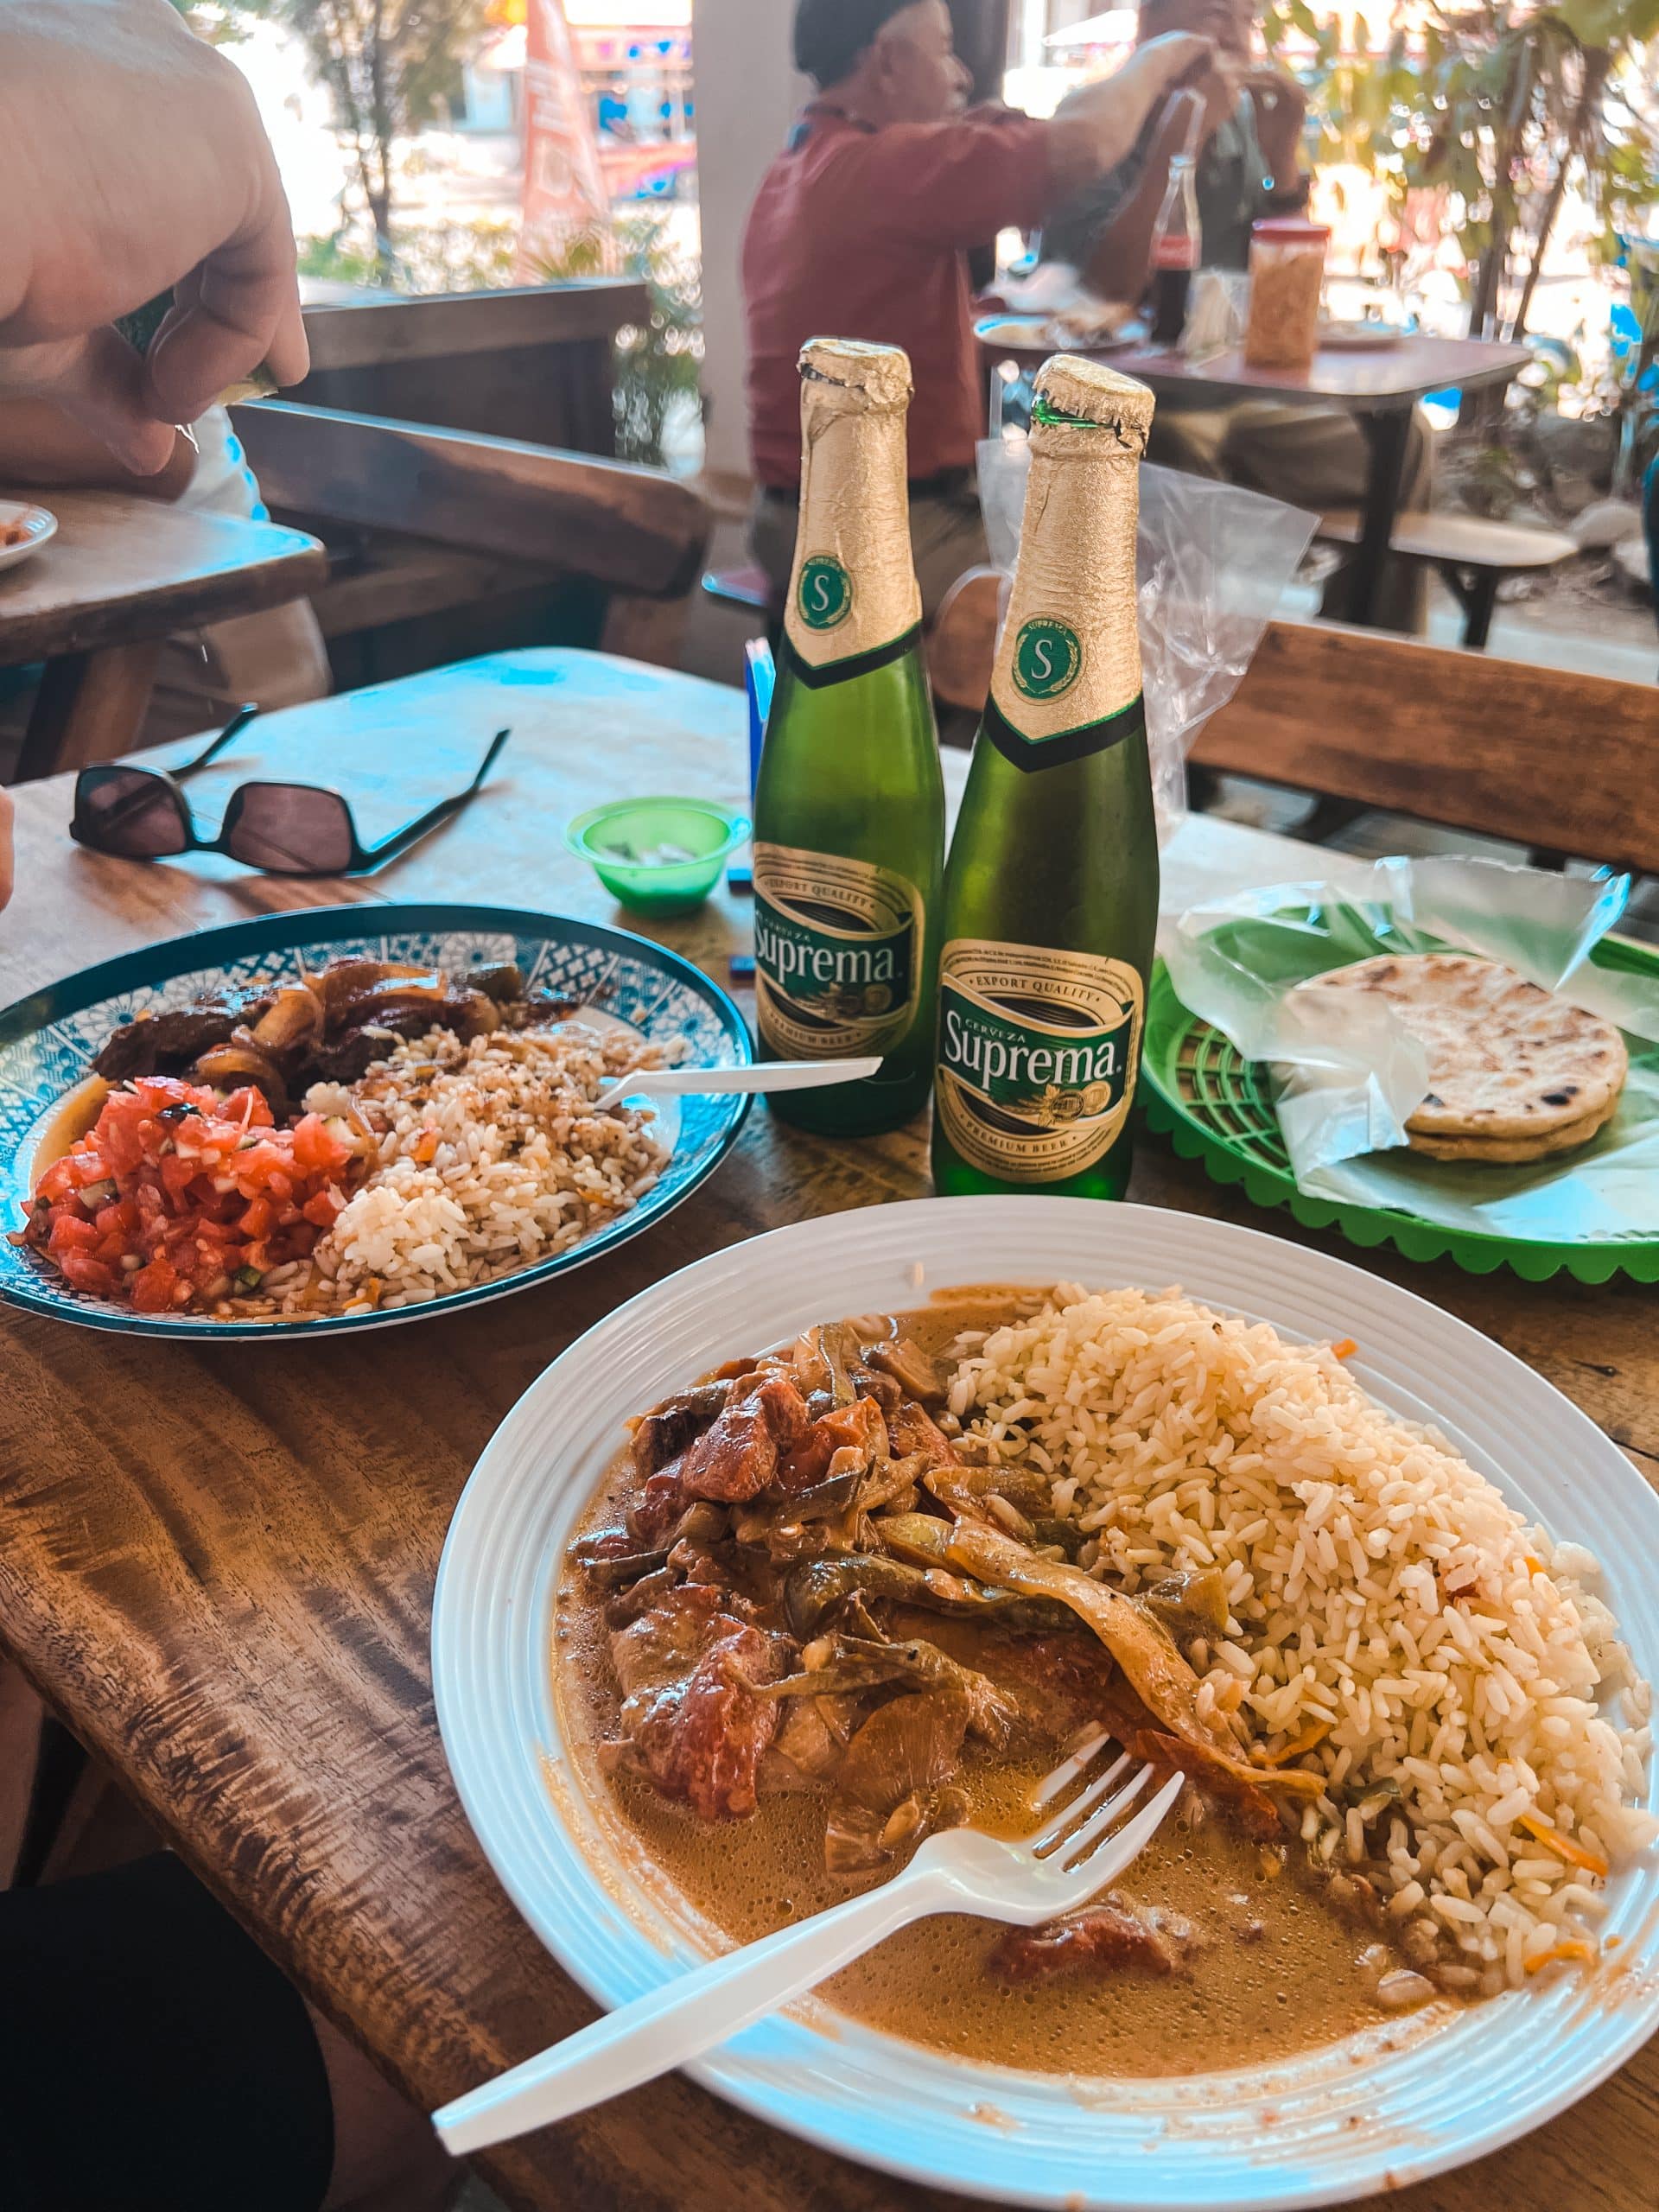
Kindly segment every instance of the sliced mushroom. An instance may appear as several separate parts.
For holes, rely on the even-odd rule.
[[[794,1568],[785,1586],[785,1608],[792,1631],[804,1641],[817,1634],[830,1614],[858,1595],[868,1604],[886,1599],[948,1616],[992,1618],[1009,1628],[1049,1629],[1072,1625],[1065,1608],[1033,1601],[945,1570],[919,1567],[880,1553],[812,1560]],[[918,1522],[949,1536],[948,1525],[926,1516],[903,1516],[874,1521],[871,1530],[884,1544],[902,1542],[890,1535]]]
[[[894,1642],[841,1635],[821,1640],[803,1656],[810,1662],[804,1671],[765,1685],[756,1694],[769,1698],[788,1699],[830,1694],[855,1694],[893,1682],[903,1682],[915,1689],[941,1691],[963,1705],[967,1729],[997,1748],[1006,1743],[1018,1713],[1017,1703],[986,1675],[963,1666],[924,1638]]]
[[[952,1779],[959,1764],[969,1718],[964,1705],[952,1697],[932,1691],[900,1695],[879,1709],[855,1734],[842,1764],[826,1828],[825,1864],[830,1872],[861,1872],[883,1865],[894,1847],[883,1843],[884,1833],[899,1808],[913,1796],[919,1801],[922,1817],[907,1829],[910,1839],[922,1827],[936,1794]]]
[[[321,1033],[326,1017],[322,1001],[315,992],[302,984],[280,988],[270,1008],[261,1016],[251,1031],[252,1041],[264,1052],[276,1054],[298,1048]]]
[[[1178,1643],[1185,1644],[1199,1636],[1213,1641],[1224,1635],[1229,1612],[1224,1579],[1218,1568],[1173,1573],[1136,1592],[1139,1600],[1164,1624]]]
[[[907,1396],[927,1407],[943,1403],[948,1395],[944,1376],[933,1358],[908,1338],[901,1338],[872,1346],[862,1353],[865,1365],[893,1377]]]
[[[208,1050],[195,1063],[194,1073],[199,1081],[213,1088],[233,1089],[252,1084],[264,1096],[276,1121],[281,1122],[288,1114],[289,1100],[284,1077],[269,1057],[254,1045],[250,1033],[240,1029],[232,1042]]]

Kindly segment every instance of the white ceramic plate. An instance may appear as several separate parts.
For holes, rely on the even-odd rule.
[[[581,1338],[531,1387],[488,1446],[458,1507],[438,1576],[433,1654],[438,1718],[467,1812],[501,1881],[548,1948],[601,2004],[612,2007],[657,1985],[696,1955],[686,1929],[617,1853],[565,1762],[548,1672],[552,1591],[563,1546],[632,1414],[717,1363],[829,1316],[921,1303],[927,1289],[990,1280],[1169,1286],[1313,1341],[1351,1334],[1361,1348],[1350,1370],[1386,1406],[1408,1419],[1432,1419],[1520,1506],[1604,1560],[1607,1590],[1644,1674],[1659,1674],[1659,1499],[1597,1427],[1529,1367],[1440,1310],[1346,1263],[1243,1228],[1151,1209],[1033,1198],[932,1201],[871,1209],[798,1224],[709,1257],[643,1294]],[[918,2181],[1002,2201],[1059,2207],[1253,2209],[1328,2203],[1415,2180],[1468,2160],[1548,2120],[1630,2057],[1659,2020],[1659,1865],[1651,1854],[1612,1885],[1607,1930],[1621,1937],[1617,1967],[1507,1995],[1444,2020],[1420,2015],[1289,2063],[1194,2079],[1084,2085],[933,2055],[823,2011],[760,2023],[693,2071],[708,2088],[798,2135]]]
[[[21,524],[27,534],[14,543],[0,543],[0,571],[29,559],[55,535],[59,526],[56,517],[48,510],[35,504],[0,499],[0,532],[10,525]]]

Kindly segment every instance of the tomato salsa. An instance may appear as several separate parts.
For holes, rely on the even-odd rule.
[[[362,1170],[351,1139],[313,1112],[280,1128],[263,1093],[251,1084],[225,1095],[176,1078],[152,1075],[111,1091],[91,1130],[47,1170],[29,1203],[22,1243],[48,1255],[73,1287],[90,1294],[127,1300],[139,1313],[161,1313],[256,1291],[270,1270],[305,1258],[341,1211]]]

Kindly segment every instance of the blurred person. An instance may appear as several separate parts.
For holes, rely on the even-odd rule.
[[[176,427],[200,417],[219,394],[264,365],[278,384],[301,381],[308,368],[287,200],[249,86],[234,66],[193,35],[168,0],[0,0],[0,399],[47,400],[109,450],[120,471],[163,481],[183,466]],[[113,323],[172,287],[176,302],[144,358],[128,345]],[[1,884],[10,889],[10,806],[0,811]],[[67,428],[39,458],[47,462],[73,444]]]
[[[1254,57],[1261,0],[1141,0],[1137,35],[1145,43],[1182,30],[1213,40],[1215,61],[1196,87],[1165,99],[1125,161],[1071,196],[1043,229],[1042,255],[1078,268],[1088,288],[1104,299],[1138,303],[1146,289],[1154,236],[1173,157],[1195,134],[1200,147],[1196,174],[1204,268],[1245,271],[1255,221],[1304,210],[1313,185],[1300,156],[1307,96],[1289,73]],[[1160,394],[1148,458],[1202,475],[1234,482],[1313,511],[1351,507],[1363,500],[1370,450],[1358,420],[1344,409],[1252,401],[1217,407],[1168,390]],[[1392,560],[1385,567],[1376,612],[1383,626],[1421,632],[1427,622],[1428,576],[1420,565]],[[1401,512],[1427,511],[1433,498],[1433,432],[1421,408],[1414,410],[1400,494]],[[1347,579],[1339,572],[1330,588],[1328,612],[1344,612]]]
[[[1140,44],[1181,30],[1211,37],[1215,60],[1192,95],[1166,101],[1125,161],[1066,200],[1044,227],[1044,255],[1077,266],[1102,298],[1136,300],[1141,293],[1171,156],[1180,150],[1195,123],[1199,149],[1195,177],[1205,267],[1240,271],[1248,269],[1252,226],[1259,219],[1300,213],[1306,205],[1313,183],[1300,156],[1307,97],[1291,74],[1252,58],[1257,0],[1141,0],[1136,30]],[[1103,269],[1099,263],[1103,248],[1112,255]]]
[[[139,474],[161,471],[174,455],[174,425],[196,420],[219,394],[265,364],[278,385],[301,381],[308,368],[287,200],[248,83],[228,60],[193,35],[168,0],[0,0],[0,392],[53,397]],[[176,302],[143,359],[111,325],[172,287]]]
[[[820,87],[761,182],[743,241],[742,271],[749,348],[750,435],[756,495],[751,519],[751,550],[781,601],[791,570],[800,480],[799,353],[812,336],[830,335],[901,346],[910,356],[917,395],[910,418],[911,531],[925,612],[931,614],[959,575],[988,557],[974,480],[975,448],[985,428],[982,384],[972,327],[966,252],[1006,228],[1033,229],[1053,207],[1129,154],[1147,114],[1168,87],[1209,60],[1208,39],[1184,32],[1148,41],[1118,75],[1076,93],[1046,122],[996,106],[968,107],[969,72],[956,54],[945,0],[798,0],[793,33],[796,65]]]

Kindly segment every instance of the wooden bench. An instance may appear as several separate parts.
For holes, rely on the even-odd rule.
[[[1580,548],[1564,533],[1540,527],[1487,520],[1467,513],[1405,512],[1396,516],[1389,543],[1393,556],[1433,567],[1455,595],[1465,614],[1464,646],[1480,651],[1487,645],[1499,583],[1509,575],[1548,571],[1575,556]],[[1357,548],[1363,531],[1359,509],[1327,512],[1321,520],[1318,536],[1329,543]]]
[[[1370,807],[1518,843],[1527,848],[1659,874],[1659,688],[1506,660],[1367,629],[1273,620],[1235,697],[1203,728],[1190,759],[1195,769],[1255,777],[1360,810]],[[943,603],[929,646],[930,676],[941,702],[979,713],[988,686],[1000,606],[1000,573],[983,568],[964,575]]]
[[[1659,687],[1490,657],[1366,629],[1273,621],[1236,696],[1204,727],[1191,757],[1196,766],[1260,779],[1319,796],[1639,873],[1659,874]]]
[[[274,401],[236,406],[232,417],[269,507],[286,518],[302,516],[330,550],[331,576],[313,599],[340,680],[346,689],[516,643],[586,643],[662,664],[676,664],[690,599],[707,552],[711,518],[708,503],[690,486],[658,471],[505,439]]]

